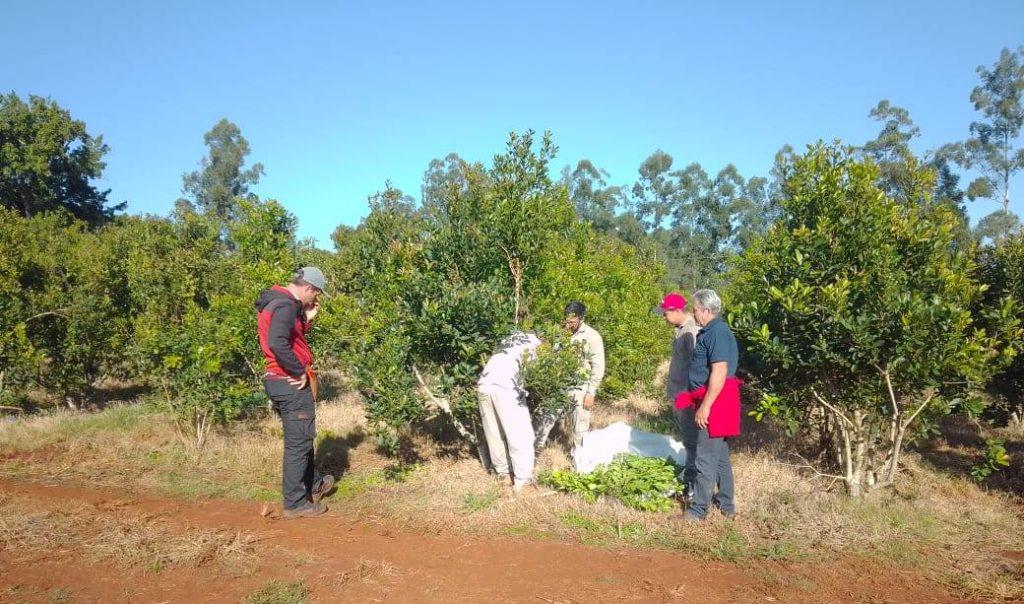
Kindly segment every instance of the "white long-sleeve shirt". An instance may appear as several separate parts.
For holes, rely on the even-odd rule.
[[[485,393],[493,393],[503,391],[516,391],[521,395],[524,391],[521,383],[520,374],[523,361],[534,354],[541,342],[535,335],[520,332],[516,332],[503,339],[497,350],[489,359],[485,365],[478,381],[478,391]]]

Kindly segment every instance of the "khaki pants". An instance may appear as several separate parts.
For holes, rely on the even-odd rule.
[[[568,415],[572,425],[573,448],[581,446],[583,436],[590,428],[591,412],[583,407],[584,392],[575,391],[570,393],[571,404],[560,414],[544,414],[540,417],[535,442],[535,447],[538,452],[546,445],[551,430],[561,417]]]
[[[534,447],[534,431],[528,407],[516,391],[509,390],[496,390],[492,392],[478,392],[478,400],[484,434],[492,467],[500,475],[512,475],[516,484],[523,484],[531,482],[535,460]]]

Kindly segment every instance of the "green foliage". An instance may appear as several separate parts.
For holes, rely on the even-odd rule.
[[[226,220],[235,218],[238,208],[238,200],[256,201],[255,195],[249,193],[249,186],[256,184],[263,173],[263,166],[259,162],[243,170],[244,159],[250,154],[249,144],[236,125],[226,119],[222,119],[204,135],[204,143],[209,149],[209,155],[200,161],[200,170],[183,175],[183,189],[192,199],[199,210]]]
[[[665,272],[663,264],[645,256],[640,250],[613,237],[580,225],[573,229],[567,238],[552,242],[543,259],[543,267],[529,306],[537,317],[548,322],[558,321],[568,300],[581,300],[587,307],[587,322],[601,333],[605,347],[606,372],[600,394],[605,397],[624,396],[638,387],[653,383],[658,362],[665,350],[663,325],[651,318],[650,307],[664,294],[659,283]]]
[[[598,466],[594,471],[584,474],[569,470],[556,470],[539,477],[542,482],[558,490],[579,495],[592,504],[601,496],[614,497],[629,507],[643,511],[670,512],[676,505],[671,495],[683,489],[677,478],[679,470],[669,459],[644,457],[634,454],[619,454],[610,464]]]
[[[987,288],[977,312],[985,317],[991,329],[998,330],[1003,326],[1013,324],[1019,327],[1024,324],[1024,232],[1002,240],[997,245],[984,248],[980,253],[981,278]],[[1007,402],[1007,419],[1020,423],[1024,422],[1024,342],[1019,333],[1004,328],[1002,330],[1017,353],[1009,364],[992,379],[989,391]]]
[[[976,111],[981,113],[982,119],[970,123],[971,139],[950,146],[951,155],[957,163],[980,174],[967,188],[967,195],[972,201],[979,198],[990,198],[1000,202],[1004,213],[1009,213],[1009,183],[1013,176],[1024,168],[1024,149],[1015,148],[1014,144],[1024,126],[1024,47],[1014,50],[1003,48],[997,62],[990,68],[978,67],[977,72],[982,83],[974,88],[970,97]]]
[[[1005,440],[996,438],[987,438],[985,442],[986,444],[986,452],[985,459],[982,463],[971,468],[970,474],[976,480],[981,481],[987,478],[996,472],[1010,465],[1011,459],[1005,448]]]
[[[136,325],[135,349],[147,375],[156,379],[166,395],[166,401],[187,432],[200,446],[211,426],[238,418],[247,408],[266,400],[258,391],[259,372],[255,364],[261,356],[255,335],[253,302],[261,289],[284,281],[297,264],[298,249],[294,239],[295,220],[278,203],[238,200],[237,218],[223,232],[220,218],[212,214],[185,213],[169,228],[158,223],[150,226],[165,252],[158,257],[147,256],[154,250],[148,247],[137,249],[142,261],[127,270],[133,282],[145,281],[154,269],[159,274],[176,277],[176,285],[152,289],[140,287],[135,302],[140,309]],[[134,274],[137,266],[146,272]]]
[[[463,497],[462,504],[462,508],[465,513],[471,514],[489,509],[493,507],[498,497],[497,493],[492,489],[481,494],[473,493],[468,493]]]
[[[26,217],[61,209],[93,225],[102,223],[126,205],[106,206],[108,191],[99,191],[90,182],[101,177],[105,165],[102,158],[108,150],[101,137],[93,137],[88,133],[84,122],[73,119],[70,113],[51,100],[31,95],[27,103],[13,93],[0,96],[0,204]]]
[[[555,328],[541,334],[541,344],[537,349],[535,354],[524,360],[519,376],[527,393],[527,404],[534,415],[548,413],[557,416],[568,407],[570,402],[568,392],[586,382],[586,371],[580,371],[583,360],[582,344],[570,342],[568,337]]]
[[[455,155],[431,164],[424,181],[425,204],[417,210],[404,193],[389,187],[370,198],[371,214],[355,229],[340,228],[333,234],[338,253],[328,267],[333,282],[339,283],[342,315],[318,335],[353,373],[357,387],[367,398],[369,422],[382,445],[395,451],[410,429],[433,408],[441,408],[463,435],[472,438],[478,417],[475,387],[481,368],[497,343],[516,327],[560,322],[564,304],[574,296],[591,304],[594,324],[612,332],[604,336],[610,350],[623,353],[609,365],[609,392],[621,393],[653,374],[655,364],[645,352],[660,351],[655,322],[649,321],[648,310],[658,295],[659,264],[642,257],[635,249],[576,222],[565,187],[550,180],[547,171],[556,149],[548,134],[537,144],[531,132],[511,135],[505,153],[495,157],[491,168],[464,162]]]
[[[130,333],[130,317],[125,314],[124,278],[119,269],[123,262],[124,252],[113,225],[93,232],[86,230],[85,225],[61,211],[24,218],[12,211],[0,209],[0,290],[4,294],[0,306],[0,327],[5,335],[0,344],[0,379],[8,401],[23,400],[26,390],[40,388],[67,398],[72,405],[77,405],[77,395],[86,391],[103,375],[117,374]]]
[[[878,189],[878,168],[870,161],[858,161],[842,147],[818,145],[786,166],[782,206],[785,217],[739,259],[731,275],[731,320],[764,389],[771,394],[757,411],[796,419],[807,406],[823,406],[830,418],[834,460],[841,466],[852,494],[889,483],[896,478],[898,457],[904,440],[956,406],[988,381],[996,369],[1013,358],[1013,348],[1004,345],[1016,326],[1010,320],[987,332],[971,311],[985,288],[974,280],[973,250],[954,244],[958,218],[946,206],[901,204]],[[920,169],[909,192],[911,198],[927,197],[932,175]]]

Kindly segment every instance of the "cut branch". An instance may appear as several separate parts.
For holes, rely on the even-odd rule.
[[[413,364],[412,368],[415,378],[433,406],[446,414],[454,425],[459,434],[473,445],[478,445],[476,435],[466,428],[462,423],[455,415],[447,398],[436,396],[429,387],[422,376],[417,367]]]

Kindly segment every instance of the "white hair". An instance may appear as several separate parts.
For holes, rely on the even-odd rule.
[[[695,305],[707,310],[716,315],[720,314],[722,307],[722,303],[720,297],[714,290],[708,289],[702,289],[694,292],[693,297]]]

